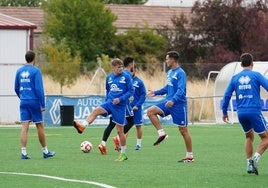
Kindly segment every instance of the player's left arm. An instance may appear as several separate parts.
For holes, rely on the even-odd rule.
[[[178,76],[177,85],[177,89],[173,96],[172,101],[175,102],[182,100],[185,100],[186,92],[185,94],[186,90],[186,75],[187,74],[183,73],[179,75]]]
[[[143,82],[140,80],[139,83],[139,99],[135,105],[135,106],[139,107],[145,102],[146,98],[146,88]]]
[[[45,107],[45,97],[43,85],[42,75],[40,70],[39,69],[35,76],[35,91],[39,100],[41,107],[42,111],[44,111]]]

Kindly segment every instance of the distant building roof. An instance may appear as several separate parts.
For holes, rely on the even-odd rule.
[[[106,7],[111,9],[112,13],[113,13],[118,17],[114,24],[118,29],[125,29],[134,28],[137,26],[142,27],[147,26],[151,28],[156,28],[160,25],[167,25],[170,27],[172,27],[171,19],[174,15],[179,16],[183,13],[186,17],[190,18],[191,14],[191,7],[179,7],[157,6],[133,5],[119,5],[107,4]],[[35,32],[42,32],[42,28],[44,24],[44,12],[41,8],[35,7],[0,7],[0,12],[7,15],[31,22],[38,26]]]
[[[18,7],[0,6],[0,13],[16,18],[30,22],[36,25],[37,28],[33,31],[36,32],[42,32],[42,27],[44,23],[44,13],[42,9],[41,8],[31,7]]]
[[[34,24],[29,22],[16,18],[3,14],[0,13],[0,29],[35,29],[38,27]]]
[[[191,7],[177,7],[159,6],[155,6],[133,5],[116,5],[108,4],[107,7],[111,9],[112,12],[116,15],[117,15],[117,20],[114,25],[118,28],[128,29],[129,28],[133,28],[137,26],[138,25],[139,27],[143,27],[147,25],[151,28],[156,28],[160,25],[166,25],[170,27],[172,27],[173,26],[171,20],[172,16],[179,16],[183,13],[187,18],[191,18]]]

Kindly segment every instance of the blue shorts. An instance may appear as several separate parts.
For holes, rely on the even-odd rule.
[[[105,116],[106,115],[112,115],[112,121],[117,124],[124,126],[126,122],[125,118],[126,114],[126,106],[124,105],[116,105],[112,104],[109,100],[108,102],[106,102],[100,105],[100,107],[102,107],[106,112]]]
[[[39,100],[21,100],[20,103],[20,121],[23,122],[27,122],[32,121],[34,123],[38,123],[43,122],[43,118],[41,110],[41,106],[40,105]]]
[[[239,112],[238,110],[238,119],[245,133],[249,132],[252,128],[257,134],[260,134],[264,132],[268,129],[268,125],[267,122],[264,118],[261,112]]]
[[[138,110],[133,110],[134,114],[134,124],[135,126],[140,125],[144,124],[143,123],[142,110],[141,106]]]
[[[126,117],[133,116],[134,116],[134,113],[131,106],[129,102],[127,102],[126,107]]]
[[[163,112],[163,114],[159,116],[164,117],[170,115],[171,115],[172,119],[173,119],[173,123],[179,126],[187,126],[188,124],[187,106],[185,105],[179,104],[175,104],[171,107],[169,108],[165,107],[166,102],[162,102],[155,105],[157,107]]]

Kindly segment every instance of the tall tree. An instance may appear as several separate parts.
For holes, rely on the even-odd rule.
[[[148,70],[149,75],[153,75],[157,69],[161,68],[163,60],[164,60],[167,47],[167,44],[164,38],[160,35],[154,32],[154,30],[147,28],[141,30],[138,28],[133,29],[129,29],[126,33],[122,34],[118,34],[117,37],[118,38],[117,43],[115,47],[115,56],[122,58],[128,56],[132,56],[135,58],[135,62],[144,70]]]
[[[56,44],[48,43],[44,45],[42,51],[44,52],[47,63],[42,68],[43,73],[47,75],[52,78],[52,80],[60,84],[60,93],[63,94],[63,87],[66,86],[68,87],[72,85],[76,80],[79,75],[80,64],[81,60],[79,54],[72,56],[70,50],[66,44],[64,40],[59,43],[61,44]]]
[[[110,10],[105,8],[104,4],[97,0],[70,0],[50,0],[47,4],[43,6],[46,13],[46,21],[44,27],[44,33],[49,37],[53,39],[56,44],[61,42],[63,38],[70,49],[72,55],[76,54],[79,51],[83,62],[86,62],[88,68],[96,66],[96,63],[92,63],[99,55],[104,54],[108,54],[113,43],[115,36],[116,29],[113,25],[113,23],[116,19],[116,16],[112,14]]]
[[[44,1],[45,2],[47,1],[45,0],[0,0],[0,6],[23,6],[34,7],[38,7],[42,5]]]
[[[241,53],[246,50],[248,50],[257,47],[257,43],[267,41],[262,39],[267,38],[267,32],[265,29],[264,25],[268,26],[266,21],[266,24],[264,17],[267,11],[267,4],[262,1],[263,0],[258,0],[254,3],[246,3],[249,1],[243,0],[205,0],[202,5],[198,0],[194,6],[192,10],[195,16],[192,22],[192,27],[196,36],[201,36],[202,40],[209,46],[216,46],[221,45],[225,46],[228,51],[236,52]]]
[[[167,51],[174,50],[179,51],[180,55],[180,61],[181,65],[186,71],[189,77],[195,77],[197,72],[195,63],[196,63],[197,58],[206,53],[206,48],[201,45],[197,45],[198,41],[192,37],[192,34],[190,30],[186,28],[186,25],[189,25],[189,19],[188,21],[184,14],[179,15],[181,16],[174,16],[171,18],[172,26],[163,25],[158,28],[157,32],[164,37],[168,44]]]

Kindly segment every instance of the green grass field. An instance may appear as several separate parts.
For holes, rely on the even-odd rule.
[[[185,156],[185,146],[176,126],[166,126],[164,127],[169,136],[167,141],[156,147],[151,146],[157,137],[157,133],[152,126],[143,126],[143,135],[142,150],[136,152],[134,149],[136,142],[136,132],[135,127],[130,131],[127,142],[127,148],[128,160],[123,162],[113,162],[120,154],[113,149],[112,136],[116,135],[114,129],[108,141],[108,155],[103,156],[99,152],[97,147],[101,140],[102,134],[105,127],[88,127],[82,135],[78,134],[73,127],[66,126],[58,127],[46,127],[47,142],[49,149],[56,152],[55,158],[43,159],[35,127],[31,127],[29,131],[28,145],[27,150],[32,159],[28,160],[20,160],[20,146],[19,141],[20,127],[0,127],[0,187],[16,187],[25,188],[34,187],[38,188],[71,187],[111,187],[126,188],[167,187],[174,188],[181,187],[185,188],[200,187],[224,188],[229,187],[246,187],[267,187],[268,167],[268,158],[266,152],[262,157],[259,163],[259,176],[246,173],[246,164],[244,152],[244,136],[240,125],[190,125],[189,128],[192,136],[195,159],[195,163],[178,163],[177,161]],[[85,140],[91,141],[94,147],[90,153],[85,154],[80,151],[80,143]],[[260,142],[256,136],[255,143]]]

